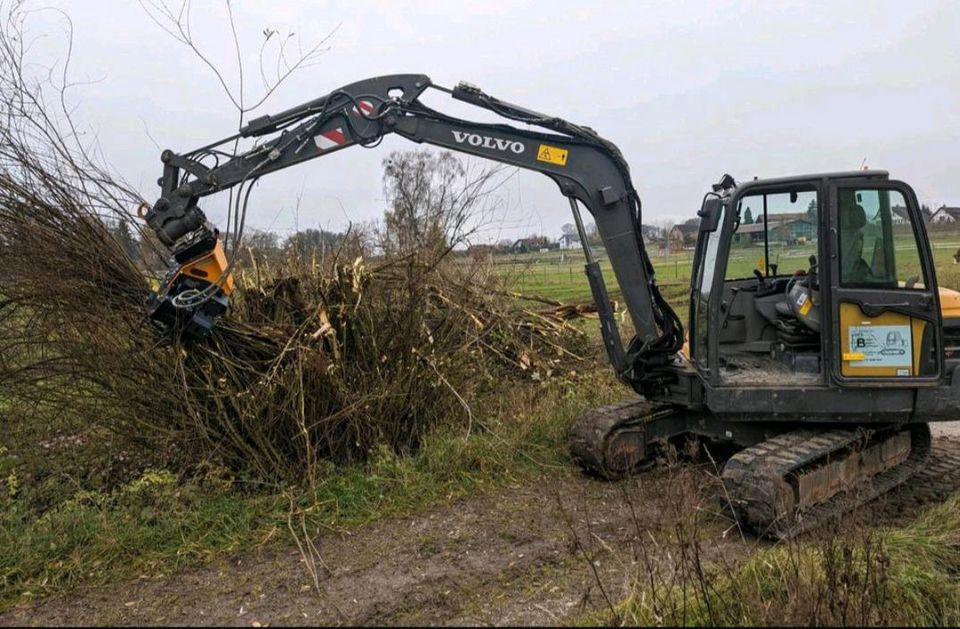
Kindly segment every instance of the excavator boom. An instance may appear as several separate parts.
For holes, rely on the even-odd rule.
[[[678,317],[659,293],[640,229],[640,205],[627,165],[617,147],[588,128],[501,101],[466,83],[450,89],[434,85],[426,75],[407,74],[379,77],[353,83],[300,106],[249,121],[238,134],[185,154],[164,151],[160,198],[144,216],[162,243],[170,247],[179,265],[151,301],[152,314],[167,328],[178,328],[198,337],[207,334],[226,307],[232,261],[224,263],[219,274],[210,274],[211,264],[226,258],[220,253],[218,233],[207,221],[197,203],[203,197],[237,187],[234,232],[228,240],[235,251],[240,240],[250,186],[262,176],[357,145],[371,146],[390,133],[412,140],[542,173],[555,181],[569,201],[578,225],[582,228],[578,202],[593,215],[637,335],[624,349],[600,269],[584,237],[586,270],[600,314],[604,342],[610,361],[620,377],[642,392],[662,391],[671,381],[670,360],[683,344],[683,329]],[[429,87],[447,93],[458,100],[537,129],[520,128],[509,124],[485,124],[452,117],[427,107],[419,98]],[[237,155],[222,154],[216,148],[235,139],[255,138],[255,146]]]

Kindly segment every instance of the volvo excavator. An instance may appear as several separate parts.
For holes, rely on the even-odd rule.
[[[147,302],[152,319],[163,332],[194,339],[207,337],[225,311],[235,283],[221,236],[197,205],[202,198],[232,189],[234,241],[242,232],[250,190],[261,176],[357,145],[371,148],[388,134],[542,173],[554,181],[569,203],[585,255],[585,270],[599,314],[603,345],[618,378],[638,395],[626,402],[585,413],[570,429],[570,446],[574,459],[586,470],[611,480],[626,476],[653,460],[662,444],[688,436],[729,446],[734,453],[722,467],[723,494],[733,518],[764,536],[791,537],[885,493],[931,463],[930,422],[957,418],[960,404],[960,293],[938,288],[932,253],[914,190],[880,170],[839,172],[740,182],[726,174],[702,198],[689,294],[688,330],[660,292],[641,231],[641,204],[619,148],[590,129],[500,100],[465,82],[451,89],[434,84],[426,75],[400,74],[361,80],[291,109],[249,121],[236,134],[190,152],[162,151],[161,197],[142,216],[174,257],[169,274]],[[624,344],[600,266],[584,230],[582,207],[594,220],[635,333]],[[473,122],[441,113],[422,102],[426,90],[438,91],[504,119],[496,124]],[[240,141],[251,145],[238,152],[223,152],[223,146]]]

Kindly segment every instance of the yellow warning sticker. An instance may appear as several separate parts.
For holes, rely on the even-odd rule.
[[[536,160],[561,166],[565,166],[567,161],[568,154],[568,150],[543,144],[540,144]]]
[[[806,299],[800,307],[799,311],[802,316],[806,316],[812,308],[812,300]]]

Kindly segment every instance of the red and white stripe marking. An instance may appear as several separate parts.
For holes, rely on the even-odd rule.
[[[327,151],[347,144],[347,139],[342,128],[335,128],[315,136],[315,142],[318,148],[322,151]],[[357,106],[352,107],[352,114],[359,117],[361,112],[366,116],[371,116],[374,112],[374,106],[370,101],[364,100],[358,101],[359,111]]]
[[[314,139],[318,149],[322,151],[326,151],[346,144],[347,140],[342,128],[336,128],[317,135]]]
[[[367,116],[371,116],[374,111],[374,107],[372,103],[368,101],[364,100],[358,101],[359,107],[363,114]],[[359,115],[358,109],[356,105],[352,109],[353,115]]]

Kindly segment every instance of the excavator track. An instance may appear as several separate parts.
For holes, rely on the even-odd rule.
[[[729,459],[722,473],[726,501],[736,519],[764,536],[780,539],[787,539],[818,526],[857,507],[891,490],[922,470],[930,457],[931,439],[927,424],[915,424],[901,428],[876,431],[835,429],[824,431],[805,429],[784,433],[741,451]]]
[[[676,411],[672,407],[654,404],[642,399],[634,399],[590,410],[580,417],[571,428],[568,437],[571,454],[577,463],[583,468],[610,480],[619,479],[637,470],[648,457],[643,432],[643,426]]]
[[[882,507],[911,511],[913,507],[922,506],[942,501],[960,489],[960,439],[939,437],[933,441],[930,459],[909,481],[890,494],[890,503]]]

